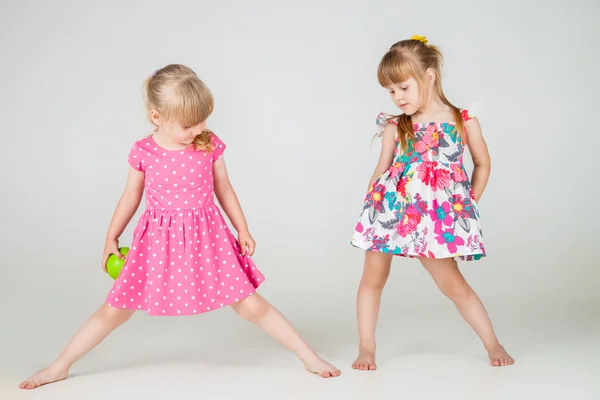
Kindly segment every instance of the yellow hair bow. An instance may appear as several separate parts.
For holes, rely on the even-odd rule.
[[[423,43],[423,44],[427,44],[428,42],[427,38],[425,36],[413,35],[411,38],[411,40],[417,40]]]

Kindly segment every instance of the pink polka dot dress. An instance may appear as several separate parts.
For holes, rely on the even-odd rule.
[[[213,133],[213,152],[197,151],[192,147],[182,150],[173,151],[160,148],[151,136],[137,141],[129,153],[129,164],[137,170],[145,173],[145,188],[146,208],[134,231],[132,243],[124,266],[106,300],[110,306],[127,309],[142,310],[153,316],[177,316],[192,315],[214,310],[241,300],[253,294],[264,278],[248,255],[242,257],[240,244],[229,229],[214,199],[213,162],[219,159],[225,149],[225,144]]]

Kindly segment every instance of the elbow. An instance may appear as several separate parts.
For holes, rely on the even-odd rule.
[[[477,168],[483,170],[491,170],[491,160],[489,159],[485,159],[483,160],[478,160],[474,161],[474,168]]]

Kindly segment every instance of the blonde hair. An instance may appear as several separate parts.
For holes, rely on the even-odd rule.
[[[401,40],[390,47],[380,62],[377,75],[379,83],[384,87],[406,81],[412,77],[417,81],[421,94],[425,81],[426,71],[431,68],[435,74],[435,90],[441,101],[452,109],[455,121],[454,129],[461,133],[461,137],[464,141],[464,125],[460,109],[453,105],[446,97],[442,89],[441,76],[441,69],[443,61],[443,56],[440,50],[434,45],[429,45],[418,39]],[[413,129],[412,117],[404,114],[390,118],[397,118],[398,123],[397,130],[399,139],[403,149],[407,151],[409,138],[415,140]]]
[[[190,68],[179,64],[171,64],[159,69],[144,82],[144,88],[148,117],[151,123],[150,112],[154,110],[158,111],[163,119],[170,121],[176,121],[185,126],[195,126],[206,120],[212,112],[214,107],[214,99],[209,89]],[[213,150],[210,130],[206,129],[194,138],[193,145],[197,150],[204,150],[208,152]]]

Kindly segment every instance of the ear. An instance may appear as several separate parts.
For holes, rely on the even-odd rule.
[[[429,84],[434,84],[436,79],[436,75],[435,71],[431,68],[428,68],[426,71],[425,75],[426,77],[426,82]]]
[[[153,124],[160,127],[161,121],[160,115],[158,111],[154,109],[153,108],[150,112],[150,118]]]

